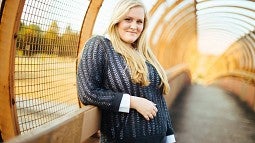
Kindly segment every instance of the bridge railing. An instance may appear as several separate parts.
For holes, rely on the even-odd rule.
[[[230,72],[229,73],[220,75],[212,81],[208,83],[213,84],[214,84],[219,86],[223,88],[237,96],[243,101],[247,103],[250,108],[254,111],[255,111],[255,77],[254,73],[252,73],[245,71],[236,71],[238,70]]]
[[[100,128],[100,121],[101,117],[100,115],[100,111],[97,107],[93,106],[83,106],[80,110],[70,113],[51,122],[26,133],[9,140],[7,143],[46,143],[59,143],[64,142],[81,143],[79,142],[85,143],[89,143],[90,137],[96,133]],[[171,93],[165,96],[169,108],[180,91],[191,83],[191,78],[189,70],[186,65],[178,65],[168,70],[167,69],[167,74],[171,88]]]
[[[183,89],[187,86],[191,84],[191,74],[189,68],[186,64],[180,64],[173,67],[166,71],[168,79],[170,86],[170,93],[167,95],[165,97],[168,107],[169,108],[170,108],[173,102],[177,96],[181,91]]]

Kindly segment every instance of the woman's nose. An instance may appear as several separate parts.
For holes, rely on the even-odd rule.
[[[132,22],[130,26],[130,28],[135,30],[136,28],[137,30],[137,24],[134,22]]]

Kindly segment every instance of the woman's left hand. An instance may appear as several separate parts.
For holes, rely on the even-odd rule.
[[[157,107],[155,106],[156,104],[149,100],[144,98],[132,96],[130,98],[130,108],[136,109],[140,114],[142,114],[145,119],[149,121],[149,120],[153,119],[156,115],[156,114],[158,111]]]

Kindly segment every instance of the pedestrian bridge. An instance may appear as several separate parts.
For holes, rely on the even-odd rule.
[[[151,48],[166,71],[171,88],[171,92],[165,97],[173,122],[177,143],[254,143],[255,137],[255,0],[230,0],[226,1],[216,0],[143,0],[149,13],[150,17],[148,42]],[[113,7],[117,0],[75,0],[71,1],[45,0],[1,0],[0,19],[0,96],[0,141],[12,143],[55,143],[59,142],[88,143],[99,141],[100,119],[100,110],[93,106],[84,106],[78,101],[76,87],[76,69],[84,44],[92,35],[103,34],[109,21],[111,13],[115,11]]]

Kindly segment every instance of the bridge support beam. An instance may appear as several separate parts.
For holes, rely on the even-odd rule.
[[[13,92],[14,78],[14,74],[15,50],[15,37],[16,39],[20,21],[21,15],[25,0],[7,0],[4,4],[3,11],[1,19],[0,28],[0,62],[1,60],[0,69],[1,69],[0,76],[0,95],[1,93],[0,102],[1,103],[0,110],[0,127],[1,137],[3,141],[7,140],[19,134],[19,126],[17,122],[15,104],[15,98]]]
[[[82,49],[86,41],[91,37],[93,30],[93,29],[97,15],[101,7],[103,0],[91,0],[91,1],[85,16],[84,19],[81,31],[81,33],[79,45],[79,50],[78,52],[79,54]]]

